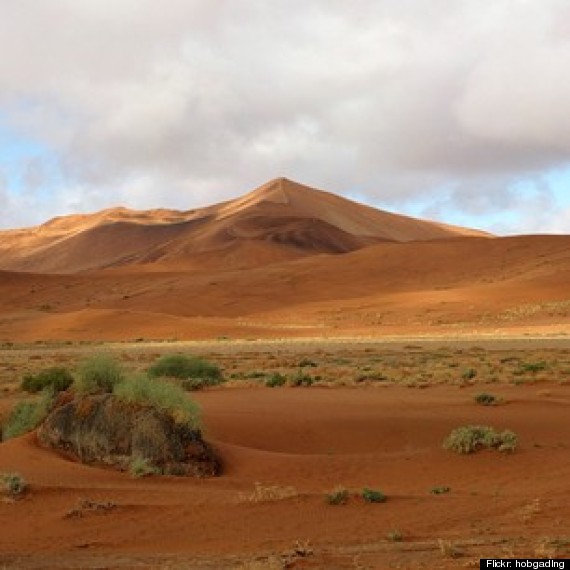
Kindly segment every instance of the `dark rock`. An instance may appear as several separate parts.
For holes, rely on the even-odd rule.
[[[202,438],[200,431],[185,424],[179,424],[167,413],[150,406],[127,403],[110,394],[82,396],[71,399],[69,394],[62,394],[53,409],[38,429],[38,440],[45,446],[65,451],[84,463],[107,464],[126,469],[133,458],[138,457],[145,459],[164,474],[203,477],[214,476],[220,473],[220,463],[212,449]]]

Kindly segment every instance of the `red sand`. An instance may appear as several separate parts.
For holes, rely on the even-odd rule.
[[[30,565],[45,555],[65,560],[88,548],[89,556],[110,562],[145,555],[205,556],[223,567],[223,556],[284,552],[298,540],[309,541],[318,556],[353,547],[363,552],[387,543],[386,536],[393,529],[402,530],[408,550],[412,545],[431,544],[424,554],[413,554],[408,567],[426,558],[441,559],[434,546],[436,538],[463,541],[481,538],[482,544],[521,536],[531,542],[541,536],[564,535],[570,510],[566,498],[570,467],[568,452],[570,387],[552,386],[548,395],[537,395],[536,387],[504,386],[493,389],[509,403],[489,409],[472,404],[475,388],[435,387],[420,391],[396,387],[357,389],[224,389],[195,395],[203,407],[207,437],[217,446],[225,462],[225,473],[220,479],[194,480],[169,478],[131,479],[128,475],[75,464],[37,447],[33,435],[2,444],[0,471],[18,471],[32,484],[30,495],[14,504],[0,504],[2,528],[0,535],[0,563],[25,554],[20,563]],[[521,449],[512,455],[484,452],[469,456],[458,456],[441,448],[442,440],[454,426],[472,423],[512,429],[520,435]],[[323,494],[339,484],[351,489],[370,487],[382,490],[390,499],[385,504],[369,505],[354,497],[347,506],[329,506]],[[274,502],[240,502],[240,493],[251,492],[256,482],[266,485],[294,486],[299,496]],[[87,513],[82,519],[65,518],[80,497],[117,504],[117,508],[106,514]],[[387,548],[372,557],[378,569],[395,555]],[[440,496],[430,495],[429,490],[438,486],[450,486],[451,493]]]

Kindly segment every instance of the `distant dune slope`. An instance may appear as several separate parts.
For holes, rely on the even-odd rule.
[[[153,265],[157,268],[198,269],[255,267],[324,253],[331,254],[347,253],[383,242],[406,242],[488,235],[481,232],[408,217],[379,210],[281,178],[269,182],[241,198],[205,208],[182,212],[169,210],[134,211],[123,208],[116,208],[89,215],[75,215],[57,218],[37,227],[0,232],[0,269],[44,273],[71,273],[115,267]]]

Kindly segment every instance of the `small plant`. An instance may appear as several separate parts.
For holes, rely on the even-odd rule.
[[[311,376],[303,372],[302,368],[299,368],[296,375],[291,378],[289,382],[291,386],[296,387],[302,387],[300,386],[308,387],[312,385],[315,379]]]
[[[317,367],[317,363],[312,360],[307,358],[303,358],[299,363],[298,366],[302,368],[303,367]]]
[[[326,494],[326,500],[329,505],[343,505],[347,503],[349,498],[349,492],[346,488],[342,487],[337,487],[330,492]]]
[[[387,498],[381,491],[367,488],[364,488],[362,492],[362,497],[366,503],[382,503],[386,502]]]
[[[46,388],[52,388],[56,393],[67,390],[72,384],[74,380],[72,375],[67,369],[59,367],[53,367],[42,371],[34,375],[29,374],[24,377],[21,384],[22,389],[30,393],[37,393]]]
[[[22,435],[35,429],[47,416],[52,406],[54,395],[52,389],[46,389],[41,394],[38,400],[34,401],[22,401],[16,405],[9,416],[2,433],[2,437],[4,441]]]
[[[440,487],[435,487],[430,490],[430,494],[436,495],[440,495],[449,493],[451,491],[450,487],[442,486],[438,486]]]
[[[159,470],[154,466],[151,463],[148,459],[140,456],[134,456],[131,460],[129,466],[129,472],[133,478],[139,478],[151,475],[159,474]]]
[[[477,372],[474,368],[469,368],[463,372],[462,377],[463,380],[469,380],[473,379],[477,376]]]
[[[401,530],[397,529],[393,529],[387,533],[386,537],[389,541],[394,542],[400,542],[403,540],[404,536]]]
[[[498,401],[497,397],[491,394],[485,393],[480,393],[475,396],[475,402],[480,405],[487,406],[492,406],[497,405]]]
[[[97,354],[86,360],[79,366],[79,373],[74,385],[78,392],[86,394],[105,393],[109,393],[113,392],[113,388],[124,378],[123,373],[119,364],[113,357],[107,354]]]
[[[203,386],[211,386],[215,384],[219,384],[222,380],[222,373],[220,369],[217,365],[196,356],[186,356],[183,354],[169,354],[159,358],[157,362],[148,369],[149,376],[153,377],[160,376],[170,378],[178,378],[179,380],[198,379],[202,380]]]
[[[277,373],[273,373],[265,382],[266,386],[271,388],[276,387],[280,387],[286,384],[287,378],[283,374]]]
[[[0,476],[0,480],[2,492],[12,498],[20,496],[26,491],[28,487],[27,483],[23,477],[17,473],[2,473]]]
[[[199,409],[196,403],[189,399],[183,389],[175,384],[151,378],[143,374],[128,377],[114,387],[114,393],[117,397],[125,401],[151,406],[167,412],[179,424],[186,424],[193,428],[198,428],[200,423],[199,416]]]
[[[458,546],[451,541],[448,540],[438,539],[438,545],[441,553],[443,557],[456,559],[462,556],[462,552]]]
[[[546,361],[540,361],[538,362],[521,363],[518,371],[522,374],[525,373],[530,373],[535,374],[539,372],[544,371],[547,367]]]
[[[496,449],[502,452],[511,452],[516,449],[518,442],[518,437],[513,431],[507,430],[498,433],[494,428],[487,426],[474,426],[471,425],[455,428],[445,440],[443,446],[446,449],[462,454],[469,454],[485,448],[492,449]]]

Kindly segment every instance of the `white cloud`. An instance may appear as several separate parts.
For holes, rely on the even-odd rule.
[[[0,60],[0,112],[19,133],[44,143],[58,159],[62,185],[33,211],[38,216],[54,208],[90,210],[122,201],[134,207],[164,206],[191,207],[234,196],[271,177],[283,175],[335,191],[353,191],[372,201],[401,204],[444,188],[456,207],[472,212],[517,207],[513,186],[520,180],[570,163],[570,119],[565,106],[570,96],[570,50],[568,5],[558,0],[535,2],[516,0],[477,1],[359,0],[348,4],[339,0],[170,0],[166,5],[147,0],[5,0],[0,7],[0,36],[4,41]]]

